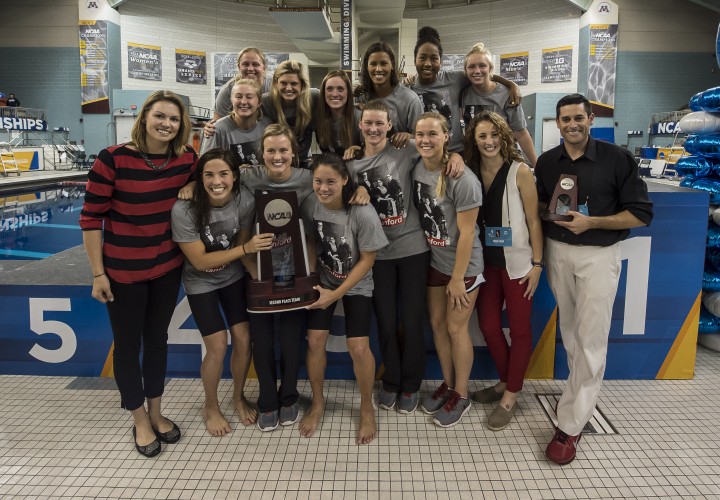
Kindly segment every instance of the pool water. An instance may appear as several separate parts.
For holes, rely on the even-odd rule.
[[[74,183],[68,185],[53,185],[30,188],[0,194],[0,260],[33,260],[42,259],[62,251],[82,244],[82,232],[79,226],[79,217],[85,194],[84,184]]]

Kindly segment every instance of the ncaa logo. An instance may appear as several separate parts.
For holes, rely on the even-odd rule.
[[[560,183],[561,188],[565,190],[569,190],[573,188],[575,184],[573,180],[569,178],[563,178]]]
[[[289,223],[293,214],[291,205],[287,201],[280,199],[276,199],[269,202],[266,206],[264,212],[265,220],[271,225],[275,227],[282,227]]]
[[[601,2],[598,7],[598,13],[603,14],[610,14],[611,10],[611,5],[607,2]]]

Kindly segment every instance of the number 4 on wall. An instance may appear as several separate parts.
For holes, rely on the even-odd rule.
[[[77,343],[76,334],[70,326],[63,322],[44,319],[44,311],[71,311],[71,302],[69,298],[29,298],[30,329],[38,335],[53,334],[59,336],[62,344],[56,349],[47,349],[36,343],[28,353],[40,361],[50,363],[60,363],[68,360],[76,353]]]

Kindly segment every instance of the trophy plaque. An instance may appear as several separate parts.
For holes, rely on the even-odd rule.
[[[566,213],[569,211],[577,211],[578,207],[577,200],[578,196],[577,175],[561,174],[549,204],[546,212],[541,215],[542,219],[548,221],[570,221],[574,218]]]
[[[298,207],[297,195],[294,191],[286,192],[270,192],[257,190],[255,194],[258,233],[274,233],[273,248],[269,251],[261,251],[257,253],[258,267],[258,279],[248,282],[247,308],[250,313],[269,313],[301,309],[317,300],[319,293],[312,288],[320,283],[319,275],[310,273],[304,230]]]

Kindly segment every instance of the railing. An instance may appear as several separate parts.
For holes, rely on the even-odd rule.
[[[0,108],[0,117],[19,118],[28,118],[46,120],[46,110],[42,109],[29,108],[21,107],[14,107],[4,106]]]
[[[673,122],[677,123],[681,118],[690,113],[690,111],[687,110],[683,111],[675,111],[669,112],[653,113],[651,117],[651,124],[654,123]]]

